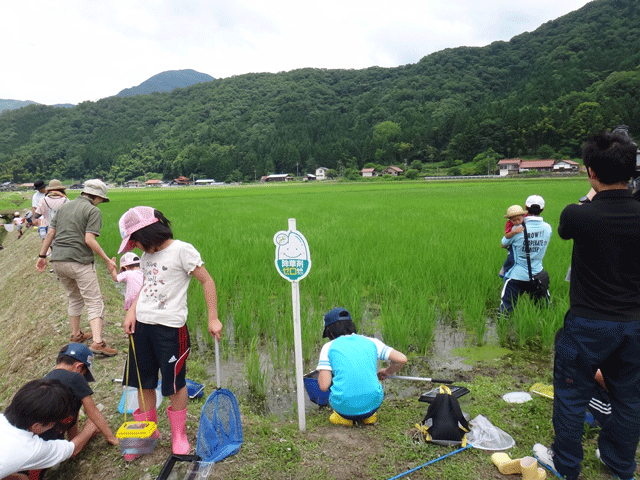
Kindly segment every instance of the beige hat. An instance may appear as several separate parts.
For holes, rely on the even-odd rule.
[[[66,191],[66,187],[60,181],[56,179],[51,179],[46,189],[47,191],[48,192],[53,190],[60,191]]]
[[[97,179],[92,179],[84,182],[84,187],[81,193],[85,193],[103,198],[104,202],[108,202],[110,201],[107,195],[108,188],[101,180]]]
[[[507,214],[503,216],[505,217],[503,218],[511,218],[515,216],[524,215],[527,213],[521,206],[517,205],[511,205],[507,210]]]

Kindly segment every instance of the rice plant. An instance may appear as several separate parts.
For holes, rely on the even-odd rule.
[[[310,247],[313,268],[300,285],[304,361],[313,366],[322,341],[322,315],[337,305],[349,310],[363,334],[380,334],[384,341],[400,349],[426,353],[430,347],[434,326],[438,320],[462,324],[480,345],[484,338],[487,318],[495,317],[503,281],[497,275],[507,252],[499,246],[504,229],[504,213],[511,204],[523,204],[528,194],[541,194],[547,202],[543,217],[556,229],[561,209],[588,191],[588,183],[582,178],[564,179],[536,179],[426,183],[398,182],[343,184],[291,184],[265,187],[197,188],[110,191],[111,202],[100,206],[104,216],[101,243],[107,252],[115,253],[120,242],[117,226],[119,216],[134,205],[150,205],[160,210],[171,220],[175,238],[194,244],[217,285],[219,315],[224,324],[231,324],[233,339],[225,339],[239,349],[247,348],[259,337],[268,348],[273,362],[290,369],[293,344],[290,283],[278,275],[274,263],[275,256],[274,233],[287,229],[287,218],[296,218],[297,229],[305,235]],[[563,242],[554,233],[543,264],[550,274],[554,309],[541,316],[524,302],[514,311],[511,330],[517,337],[515,344],[526,345],[533,337],[550,346],[569,292],[564,277],[570,262],[571,242]],[[200,285],[193,281],[189,291],[189,329],[207,333],[204,300]],[[498,332],[509,330],[498,322]]]

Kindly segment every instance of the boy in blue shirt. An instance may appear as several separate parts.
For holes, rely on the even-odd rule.
[[[358,335],[356,327],[348,311],[343,308],[334,308],[324,316],[325,329],[322,336],[330,339],[322,348],[317,368],[319,388],[323,391],[331,390],[329,402],[334,411],[329,420],[334,424],[353,425],[354,421],[361,421],[365,424],[374,424],[377,420],[377,411],[382,403],[384,395],[380,381],[400,370],[407,360],[404,354],[393,349],[377,339]],[[386,368],[377,370],[377,359],[391,362]]]

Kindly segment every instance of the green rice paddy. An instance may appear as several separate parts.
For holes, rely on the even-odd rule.
[[[199,250],[217,286],[220,318],[225,326],[223,341],[246,351],[255,350],[257,342],[269,346],[274,366],[290,365],[293,346],[293,317],[290,285],[275,269],[274,233],[288,229],[288,218],[296,218],[297,228],[308,240],[312,264],[310,274],[300,282],[303,353],[304,363],[313,365],[322,340],[323,314],[337,305],[349,309],[361,334],[381,334],[385,342],[402,351],[428,354],[437,322],[445,322],[466,328],[477,345],[484,342],[487,326],[495,322],[502,282],[497,274],[507,254],[500,246],[507,208],[513,204],[523,205],[528,194],[540,194],[546,199],[544,218],[555,230],[543,264],[551,276],[552,306],[541,309],[524,299],[510,317],[497,323],[497,331],[502,344],[550,346],[568,305],[568,284],[564,279],[570,262],[571,242],[562,241],[555,232],[561,210],[587,192],[590,184],[582,178],[436,182],[318,183],[235,187],[110,190],[111,203],[100,205],[103,215],[102,246],[109,255],[114,255],[121,241],[117,226],[118,218],[130,207],[147,204],[163,212],[172,223],[175,238],[191,243]],[[194,280],[189,291],[189,328],[206,339],[206,320],[202,287]]]

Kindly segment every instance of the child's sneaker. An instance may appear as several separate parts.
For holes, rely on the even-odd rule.
[[[613,476],[616,480],[623,480],[611,470],[601,458],[600,455],[599,449],[596,449],[595,454],[598,459],[601,463],[607,467]],[[632,477],[628,480],[635,480],[635,477]]]
[[[353,426],[354,423],[353,420],[349,420],[344,418],[337,413],[338,412],[333,412],[330,417],[330,421],[332,424],[349,426]]]
[[[553,473],[559,478],[565,478],[556,471],[553,459],[554,454],[552,450],[541,444],[537,443],[532,447],[533,455],[538,462]]]

